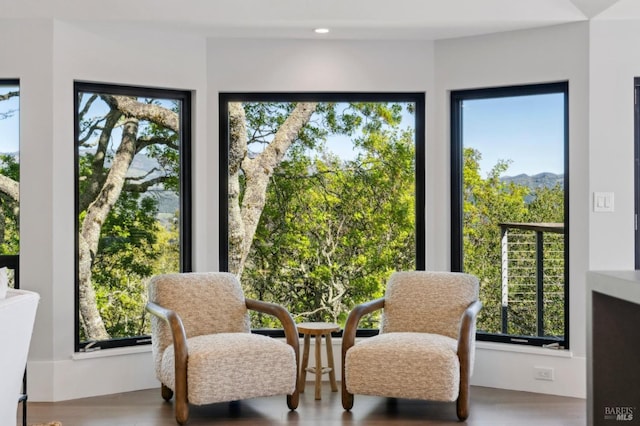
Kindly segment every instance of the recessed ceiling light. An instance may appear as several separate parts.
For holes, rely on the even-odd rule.
[[[330,32],[331,31],[327,28],[318,28],[314,29],[314,32],[318,34],[326,34]]]

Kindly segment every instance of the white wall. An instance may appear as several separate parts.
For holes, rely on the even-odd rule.
[[[54,311],[53,304],[54,295],[51,280],[53,269],[52,219],[49,213],[53,210],[52,171],[51,159],[54,147],[50,144],[53,123],[51,66],[52,62],[52,40],[53,22],[44,20],[7,20],[0,22],[0,51],[3,59],[0,63],[0,77],[5,78],[19,78],[21,84],[20,109],[21,162],[32,165],[21,169],[20,199],[21,211],[21,284],[23,288],[37,291],[41,296],[34,329],[33,340],[37,339],[41,344],[41,348],[31,347],[30,358],[50,359],[52,346],[56,331],[53,326]]]
[[[615,211],[611,213],[590,213],[589,238],[589,263],[592,270],[634,269],[634,117],[633,113],[634,97],[634,77],[640,77],[640,59],[637,42],[640,38],[640,26],[637,20],[597,20],[591,21],[590,42],[590,144],[589,183],[592,191],[613,192],[615,196]]]
[[[588,74],[588,24],[582,23],[478,37],[441,41],[436,43],[436,142],[429,145],[428,179],[431,183],[440,182],[429,204],[433,222],[441,225],[429,240],[436,246],[446,248],[428,259],[431,268],[444,269],[449,268],[450,224],[449,178],[450,174],[449,95],[452,90],[562,81],[569,81],[569,116],[570,248],[570,353],[561,353],[550,350],[516,347],[506,344],[481,344],[477,356],[473,384],[486,386],[584,397],[586,393],[585,370],[585,332],[584,323],[585,273],[587,269],[588,225]],[[556,380],[552,382],[542,382],[533,379],[533,369],[536,365],[555,368]]]

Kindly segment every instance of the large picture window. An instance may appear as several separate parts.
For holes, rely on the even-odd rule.
[[[190,179],[190,92],[84,83],[75,83],[76,207],[76,304],[76,351],[149,343],[150,324],[145,309],[147,295],[146,284],[151,275],[191,270]]]
[[[224,94],[220,94],[221,162],[221,218],[221,268],[239,276],[247,296],[283,304],[298,321],[329,321],[343,324],[353,305],[383,295],[388,275],[395,270],[424,269],[424,94]],[[272,329],[280,326],[266,317],[252,317],[253,328]],[[373,327],[378,319],[370,318],[364,326]]]
[[[455,91],[451,93],[452,148],[452,269],[472,273],[480,278],[480,297],[484,306],[478,318],[478,339],[568,348],[568,172],[568,84],[558,83],[486,89]]]

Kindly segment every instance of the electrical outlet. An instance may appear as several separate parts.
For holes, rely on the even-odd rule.
[[[534,377],[536,380],[540,380],[553,381],[554,379],[554,369],[549,367],[534,367]]]

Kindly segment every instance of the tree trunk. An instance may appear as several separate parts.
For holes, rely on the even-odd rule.
[[[263,152],[253,159],[246,156],[246,126],[244,118],[244,111],[239,103],[235,105],[231,103],[229,109],[230,116],[229,181],[229,270],[240,278],[266,201],[267,186],[274,171],[282,160],[287,150],[297,138],[300,131],[309,121],[311,116],[316,109],[317,103],[298,103],[295,108],[280,127],[271,143],[265,148]],[[242,158],[240,165],[245,177],[245,189],[240,211],[236,210],[239,202],[239,181],[240,171],[232,174],[232,170],[236,167],[238,158]],[[234,240],[232,245],[232,234]]]
[[[92,283],[92,277],[91,268],[93,259],[98,250],[102,225],[119,197],[125,182],[125,178],[136,151],[136,140],[138,128],[138,119],[128,118],[124,123],[123,127],[122,140],[113,159],[112,164],[104,184],[96,199],[90,204],[86,211],[86,215],[82,223],[79,238],[79,285],[80,313],[87,340],[104,340],[110,338],[97,307],[96,295]]]
[[[244,263],[241,256],[244,252],[245,238],[245,229],[240,206],[240,200],[241,190],[240,185],[241,167],[242,161],[247,154],[247,144],[246,121],[245,111],[241,103],[233,102],[229,104],[229,131],[228,170],[229,179],[228,188],[228,266],[229,272],[233,273],[240,277],[242,272],[240,267]]]
[[[19,202],[19,183],[8,177],[0,174],[0,192],[5,194],[18,204]]]
[[[116,110],[111,110],[106,117],[105,124],[98,140],[98,144],[96,149],[96,153],[91,165],[91,173],[88,177],[89,181],[85,188],[79,196],[79,211],[85,211],[93,200],[95,200],[104,184],[107,173],[104,168],[107,157],[107,152],[113,129],[115,127],[122,116],[122,113]]]

